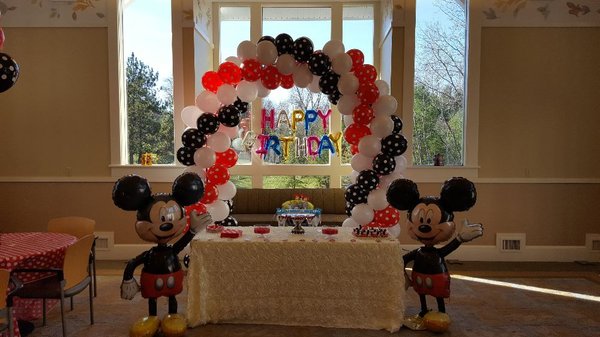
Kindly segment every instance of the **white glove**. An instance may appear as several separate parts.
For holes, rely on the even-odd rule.
[[[458,240],[461,242],[468,242],[483,235],[483,228],[482,224],[476,223],[470,223],[465,219],[462,224],[463,224],[463,227],[461,231],[458,236]]]
[[[213,221],[209,213],[200,214],[194,210],[195,211],[192,211],[190,215],[191,219],[190,224],[190,230],[194,233],[198,233],[207,227],[208,225],[213,223]]]
[[[132,278],[128,280],[123,280],[121,284],[121,298],[123,299],[132,300],[136,294],[140,289],[140,285],[137,282],[135,278]]]

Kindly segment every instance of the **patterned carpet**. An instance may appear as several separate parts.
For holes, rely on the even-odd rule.
[[[392,335],[407,336],[471,336],[475,337],[498,336],[597,336],[600,329],[600,316],[597,312],[600,305],[600,265],[583,266],[574,264],[511,264],[470,263],[449,266],[450,270],[456,275],[452,281],[452,297],[446,301],[447,311],[454,322],[446,333],[415,332],[404,328]],[[147,313],[147,302],[138,295],[133,301],[120,300],[119,291],[121,265],[114,265],[100,271],[98,295],[94,302],[95,324],[90,326],[86,292],[75,297],[75,311],[67,312],[68,336],[127,336],[129,325]],[[390,336],[390,332],[384,331],[255,325],[214,324],[187,330],[186,336],[228,336],[269,337],[273,336],[350,337],[380,337]],[[43,327],[37,322],[32,337],[61,336],[60,311],[56,308],[49,313],[47,326]],[[418,296],[410,289],[407,296],[407,314],[417,313],[419,307]],[[540,292],[545,289],[556,290],[571,293],[589,295],[588,299],[579,299],[564,293],[556,294]],[[185,293],[178,296],[180,313],[185,313],[186,300]],[[159,315],[167,311],[167,302],[163,299],[158,301]],[[522,285],[533,287],[526,290],[514,288],[510,285]],[[503,282],[498,284],[481,283],[489,280]],[[430,300],[431,307],[435,301]],[[465,279],[462,275],[471,276]]]

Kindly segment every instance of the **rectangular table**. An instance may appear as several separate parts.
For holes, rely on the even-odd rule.
[[[401,245],[394,239],[355,238],[349,228],[339,228],[339,234],[334,236],[334,240],[328,240],[315,228],[306,228],[306,235],[290,234],[291,227],[272,227],[267,239],[258,238],[251,227],[237,227],[244,231],[241,238],[232,239],[220,238],[219,234],[202,232],[191,242],[190,263],[187,279],[188,294],[187,317],[191,327],[209,323],[236,323],[334,327],[342,328],[385,329],[395,333],[403,323],[404,305],[404,276]]]

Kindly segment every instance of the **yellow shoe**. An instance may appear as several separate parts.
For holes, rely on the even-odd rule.
[[[151,337],[155,335],[158,330],[160,326],[160,321],[157,316],[149,316],[140,319],[133,324],[130,329],[129,334],[130,337]]]
[[[422,317],[418,314],[417,314],[413,316],[405,317],[403,324],[405,326],[411,330],[419,331],[423,330],[427,330],[424,324],[424,318]]]
[[[447,331],[451,323],[450,317],[446,313],[436,312],[428,312],[423,318],[425,328],[430,331],[435,332],[443,332]]]
[[[167,337],[183,337],[187,328],[187,322],[184,316],[180,314],[169,314],[164,317],[162,324],[162,330],[163,334]]]

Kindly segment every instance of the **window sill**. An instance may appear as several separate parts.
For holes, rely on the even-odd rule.
[[[151,182],[173,182],[175,178],[184,172],[186,167],[181,165],[157,164],[148,166],[136,165],[110,165],[111,172],[111,176],[116,179],[126,175],[134,174],[142,176]]]
[[[406,178],[416,182],[429,183],[441,183],[453,177],[463,177],[472,180],[478,178],[478,171],[479,167],[475,166],[412,166],[408,167],[404,175]]]

